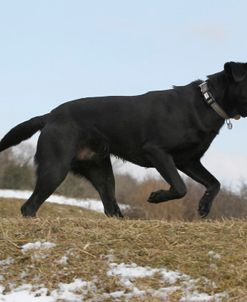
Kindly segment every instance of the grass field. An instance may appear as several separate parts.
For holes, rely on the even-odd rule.
[[[36,219],[22,219],[19,213],[21,201],[1,199],[0,204],[1,209],[0,234],[0,289],[2,285],[2,295],[0,301],[9,301],[2,298],[17,288],[20,292],[24,285],[31,284],[35,295],[34,301],[43,298],[44,288],[48,299],[50,294],[55,296],[62,284],[74,284],[75,288],[71,300],[60,295],[57,301],[189,301],[247,301],[247,223],[243,220],[180,222],[125,220],[110,219],[100,214],[75,207],[49,204],[44,205]],[[24,244],[37,242],[41,243],[48,242],[55,244],[53,248],[23,249]],[[77,289],[75,284],[79,280],[85,282]],[[43,301],[54,301],[56,300],[39,300]]]

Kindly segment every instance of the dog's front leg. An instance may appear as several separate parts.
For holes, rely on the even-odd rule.
[[[178,167],[179,169],[193,179],[206,187],[206,191],[199,203],[199,207],[198,209],[200,216],[204,218],[205,217],[209,214],[213,201],[213,200],[218,193],[220,189],[220,182],[201,164],[200,160],[195,160],[191,162],[181,166],[182,167]]]
[[[158,203],[166,201],[183,197],[186,193],[186,187],[182,179],[177,170],[174,162],[172,156],[160,148],[156,146],[151,145],[147,145],[143,148],[148,159],[161,175],[170,185],[170,190],[161,190],[154,192],[153,191],[148,199],[149,203]]]

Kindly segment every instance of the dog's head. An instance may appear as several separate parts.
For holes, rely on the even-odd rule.
[[[246,117],[247,115],[247,63],[226,62],[224,66],[224,71],[229,81],[228,92],[228,97],[233,103],[234,101],[234,108],[237,114],[241,115],[242,117]]]

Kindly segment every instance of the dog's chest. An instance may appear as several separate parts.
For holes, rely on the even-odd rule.
[[[175,162],[182,162],[185,160],[190,160],[194,158],[201,158],[208,149],[214,139],[218,133],[216,131],[212,131],[208,133],[198,132],[196,133],[190,133],[193,135],[185,137],[185,140],[182,141],[177,148],[175,148],[172,152]]]

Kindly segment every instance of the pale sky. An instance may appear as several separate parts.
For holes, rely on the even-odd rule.
[[[62,102],[86,96],[111,95],[127,95],[138,94],[153,90],[171,88],[172,85],[184,85],[198,78],[205,79],[207,75],[222,70],[225,61],[238,61],[247,62],[247,41],[246,36],[247,20],[246,16],[247,0],[208,0],[203,2],[196,0],[178,1],[154,0],[150,1],[136,0],[113,1],[109,0],[100,1],[66,0],[19,1],[15,0],[6,1],[0,0],[0,137],[18,123],[37,115],[48,112]],[[246,140],[247,120],[233,121],[233,130],[223,129],[212,145],[203,162],[221,180],[227,184],[235,183],[240,179],[247,179],[247,145]]]

